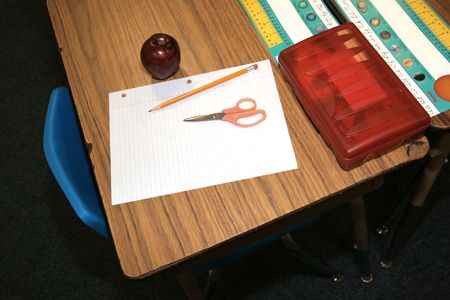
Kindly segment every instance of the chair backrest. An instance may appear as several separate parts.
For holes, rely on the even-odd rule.
[[[92,172],[81,132],[69,90],[65,87],[61,87],[53,89],[50,99],[45,120],[44,139],[44,152],[49,166],[58,183],[78,216],[84,223],[105,237],[110,238],[110,233],[106,221],[94,178]]]

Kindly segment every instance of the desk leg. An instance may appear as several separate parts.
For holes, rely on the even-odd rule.
[[[195,274],[192,272],[187,271],[177,276],[177,278],[184,291],[185,294],[189,300],[200,300],[205,299],[204,295],[197,278]]]
[[[367,227],[366,220],[365,207],[364,200],[363,196],[361,196],[350,200],[350,206],[355,238],[355,249],[357,252],[357,258],[359,262],[361,274],[361,280],[366,283],[372,282],[373,278],[371,271],[368,241]]]
[[[430,158],[424,167],[422,168],[418,182],[415,186],[407,207],[399,224],[394,230],[390,236],[390,243],[385,254],[382,254],[381,266],[387,268],[391,266],[393,260],[414,230],[417,224],[418,219],[422,213],[422,207],[450,151],[450,132],[439,133],[432,142],[429,154]]]

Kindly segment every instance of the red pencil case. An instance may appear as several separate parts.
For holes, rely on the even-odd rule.
[[[278,57],[280,69],[305,110],[325,141],[334,153],[339,164],[344,170],[348,170],[360,164],[375,154],[424,131],[430,125],[430,117],[391,69],[353,23],[346,23],[304,40],[282,51]]]

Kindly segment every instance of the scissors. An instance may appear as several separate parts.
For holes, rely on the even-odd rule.
[[[221,112],[205,115],[194,116],[183,120],[189,122],[201,121],[220,120],[229,122],[239,127],[251,127],[257,125],[266,119],[266,112],[261,109],[256,109],[256,101],[251,98],[243,98],[238,101],[235,106],[225,109]],[[250,123],[242,122],[244,119],[259,115],[260,117],[255,121]]]

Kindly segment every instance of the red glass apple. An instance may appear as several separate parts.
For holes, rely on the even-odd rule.
[[[161,80],[170,77],[178,71],[180,62],[180,49],[177,41],[172,36],[162,33],[156,33],[146,40],[142,46],[140,54],[142,64],[147,71],[155,78]]]

